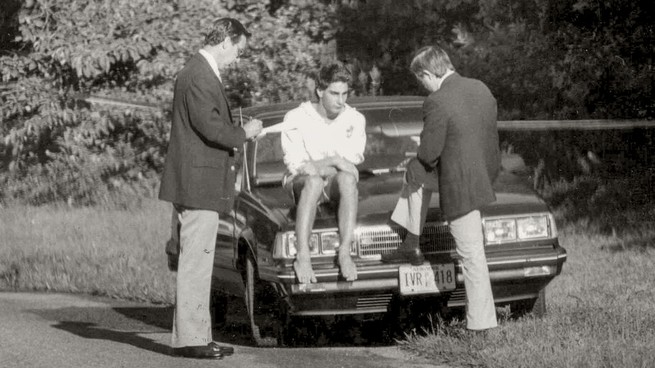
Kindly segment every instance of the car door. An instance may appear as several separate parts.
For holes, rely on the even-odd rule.
[[[215,279],[214,288],[233,295],[241,295],[243,290],[243,282],[241,273],[238,267],[238,238],[240,231],[239,223],[237,214],[243,187],[244,170],[243,165],[245,155],[237,153],[235,161],[234,170],[236,170],[235,193],[235,199],[233,208],[227,213],[219,215],[219,226],[216,241],[214,268],[214,277]],[[245,153],[246,144],[244,144],[244,151]]]

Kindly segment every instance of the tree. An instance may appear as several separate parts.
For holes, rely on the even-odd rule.
[[[654,27],[648,18],[649,9],[647,1],[612,0],[603,2],[584,0],[415,0],[402,1],[384,0],[370,1],[339,1],[339,26],[337,36],[340,56],[367,71],[373,64],[381,68],[383,79],[382,88],[386,94],[420,93],[418,86],[407,70],[413,52],[421,46],[436,43],[447,49],[459,72],[482,80],[488,84],[498,99],[501,118],[508,119],[648,118],[654,117],[652,60]]]
[[[150,194],[156,190],[169,128],[168,119],[174,77],[187,58],[201,47],[201,32],[215,17],[230,16],[240,19],[253,33],[247,57],[240,61],[239,68],[224,75],[233,107],[308,98],[307,77],[322,62],[336,58],[349,64],[356,78],[355,93],[414,94],[423,93],[407,68],[415,49],[436,42],[448,50],[458,71],[487,83],[497,98],[501,119],[654,118],[652,61],[654,27],[648,18],[650,4],[645,0],[611,0],[603,2],[587,0],[305,0],[67,0],[4,0],[0,21],[0,165],[0,200],[16,198],[35,203],[64,200],[80,203],[102,202],[116,192]],[[88,94],[150,103],[162,107],[159,111],[112,107],[92,108],[79,102],[79,96]]]
[[[232,16],[241,20],[253,32],[251,54],[255,58],[243,60],[241,69],[226,74],[226,83],[235,107],[257,103],[283,101],[305,95],[305,74],[316,67],[329,24],[326,13],[312,12],[312,4],[290,2],[276,5],[276,9],[257,1],[209,1],[181,2],[169,0],[72,0],[63,6],[58,0],[38,0],[31,6],[13,7],[13,22],[3,23],[6,29],[15,30],[13,40],[3,42],[8,48],[0,54],[1,102],[0,141],[2,197],[23,199],[32,203],[66,200],[78,203],[93,203],[105,200],[114,192],[150,194],[156,189],[168,132],[168,117],[174,76],[189,56],[201,47],[201,33],[213,19],[223,16]],[[78,101],[81,93],[148,102],[162,106],[162,111],[106,108],[92,109]]]

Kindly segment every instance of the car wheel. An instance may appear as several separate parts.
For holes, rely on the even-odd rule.
[[[516,301],[510,304],[510,310],[511,314],[515,317],[520,317],[532,313],[535,317],[542,318],[546,313],[546,296],[545,287],[539,291],[537,298]]]
[[[245,265],[245,293],[244,297],[253,338],[257,346],[264,347],[272,347],[278,345],[278,336],[280,333],[280,324],[277,318],[277,298],[272,288],[259,281],[253,256],[247,255]]]

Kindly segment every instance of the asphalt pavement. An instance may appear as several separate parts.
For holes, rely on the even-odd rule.
[[[284,348],[259,348],[252,345],[245,328],[236,328],[221,335],[215,332],[215,339],[221,343],[235,348],[235,355],[217,361],[189,359],[171,356],[169,347],[172,310],[169,306],[154,305],[72,294],[0,292],[0,367],[7,368],[133,367],[146,368],[191,367],[221,367],[250,368],[295,367],[311,368],[366,367],[392,368],[407,367],[415,368],[436,367],[428,361],[402,350],[393,345],[381,346],[355,346]]]

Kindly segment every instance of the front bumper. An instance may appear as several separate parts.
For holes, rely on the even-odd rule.
[[[298,284],[292,268],[288,265],[280,265],[271,268],[259,267],[260,278],[276,285],[279,291],[289,304],[292,315],[320,315],[382,313],[387,312],[390,301],[394,298],[409,298],[413,297],[400,295],[399,278],[399,264],[386,264],[376,260],[366,260],[358,263],[358,280],[351,282],[340,280],[339,269],[333,265],[313,266],[317,282],[310,284]],[[510,252],[487,252],[487,261],[495,302],[499,304],[515,300],[535,298],[540,290],[544,287],[556,276],[560,274],[567,255],[565,248],[557,247],[515,250]],[[455,262],[456,280],[456,289],[419,296],[438,297],[447,301],[448,306],[456,307],[464,305],[464,281],[460,262],[454,253],[448,255],[434,256],[426,256],[428,260],[435,270],[437,264]]]

